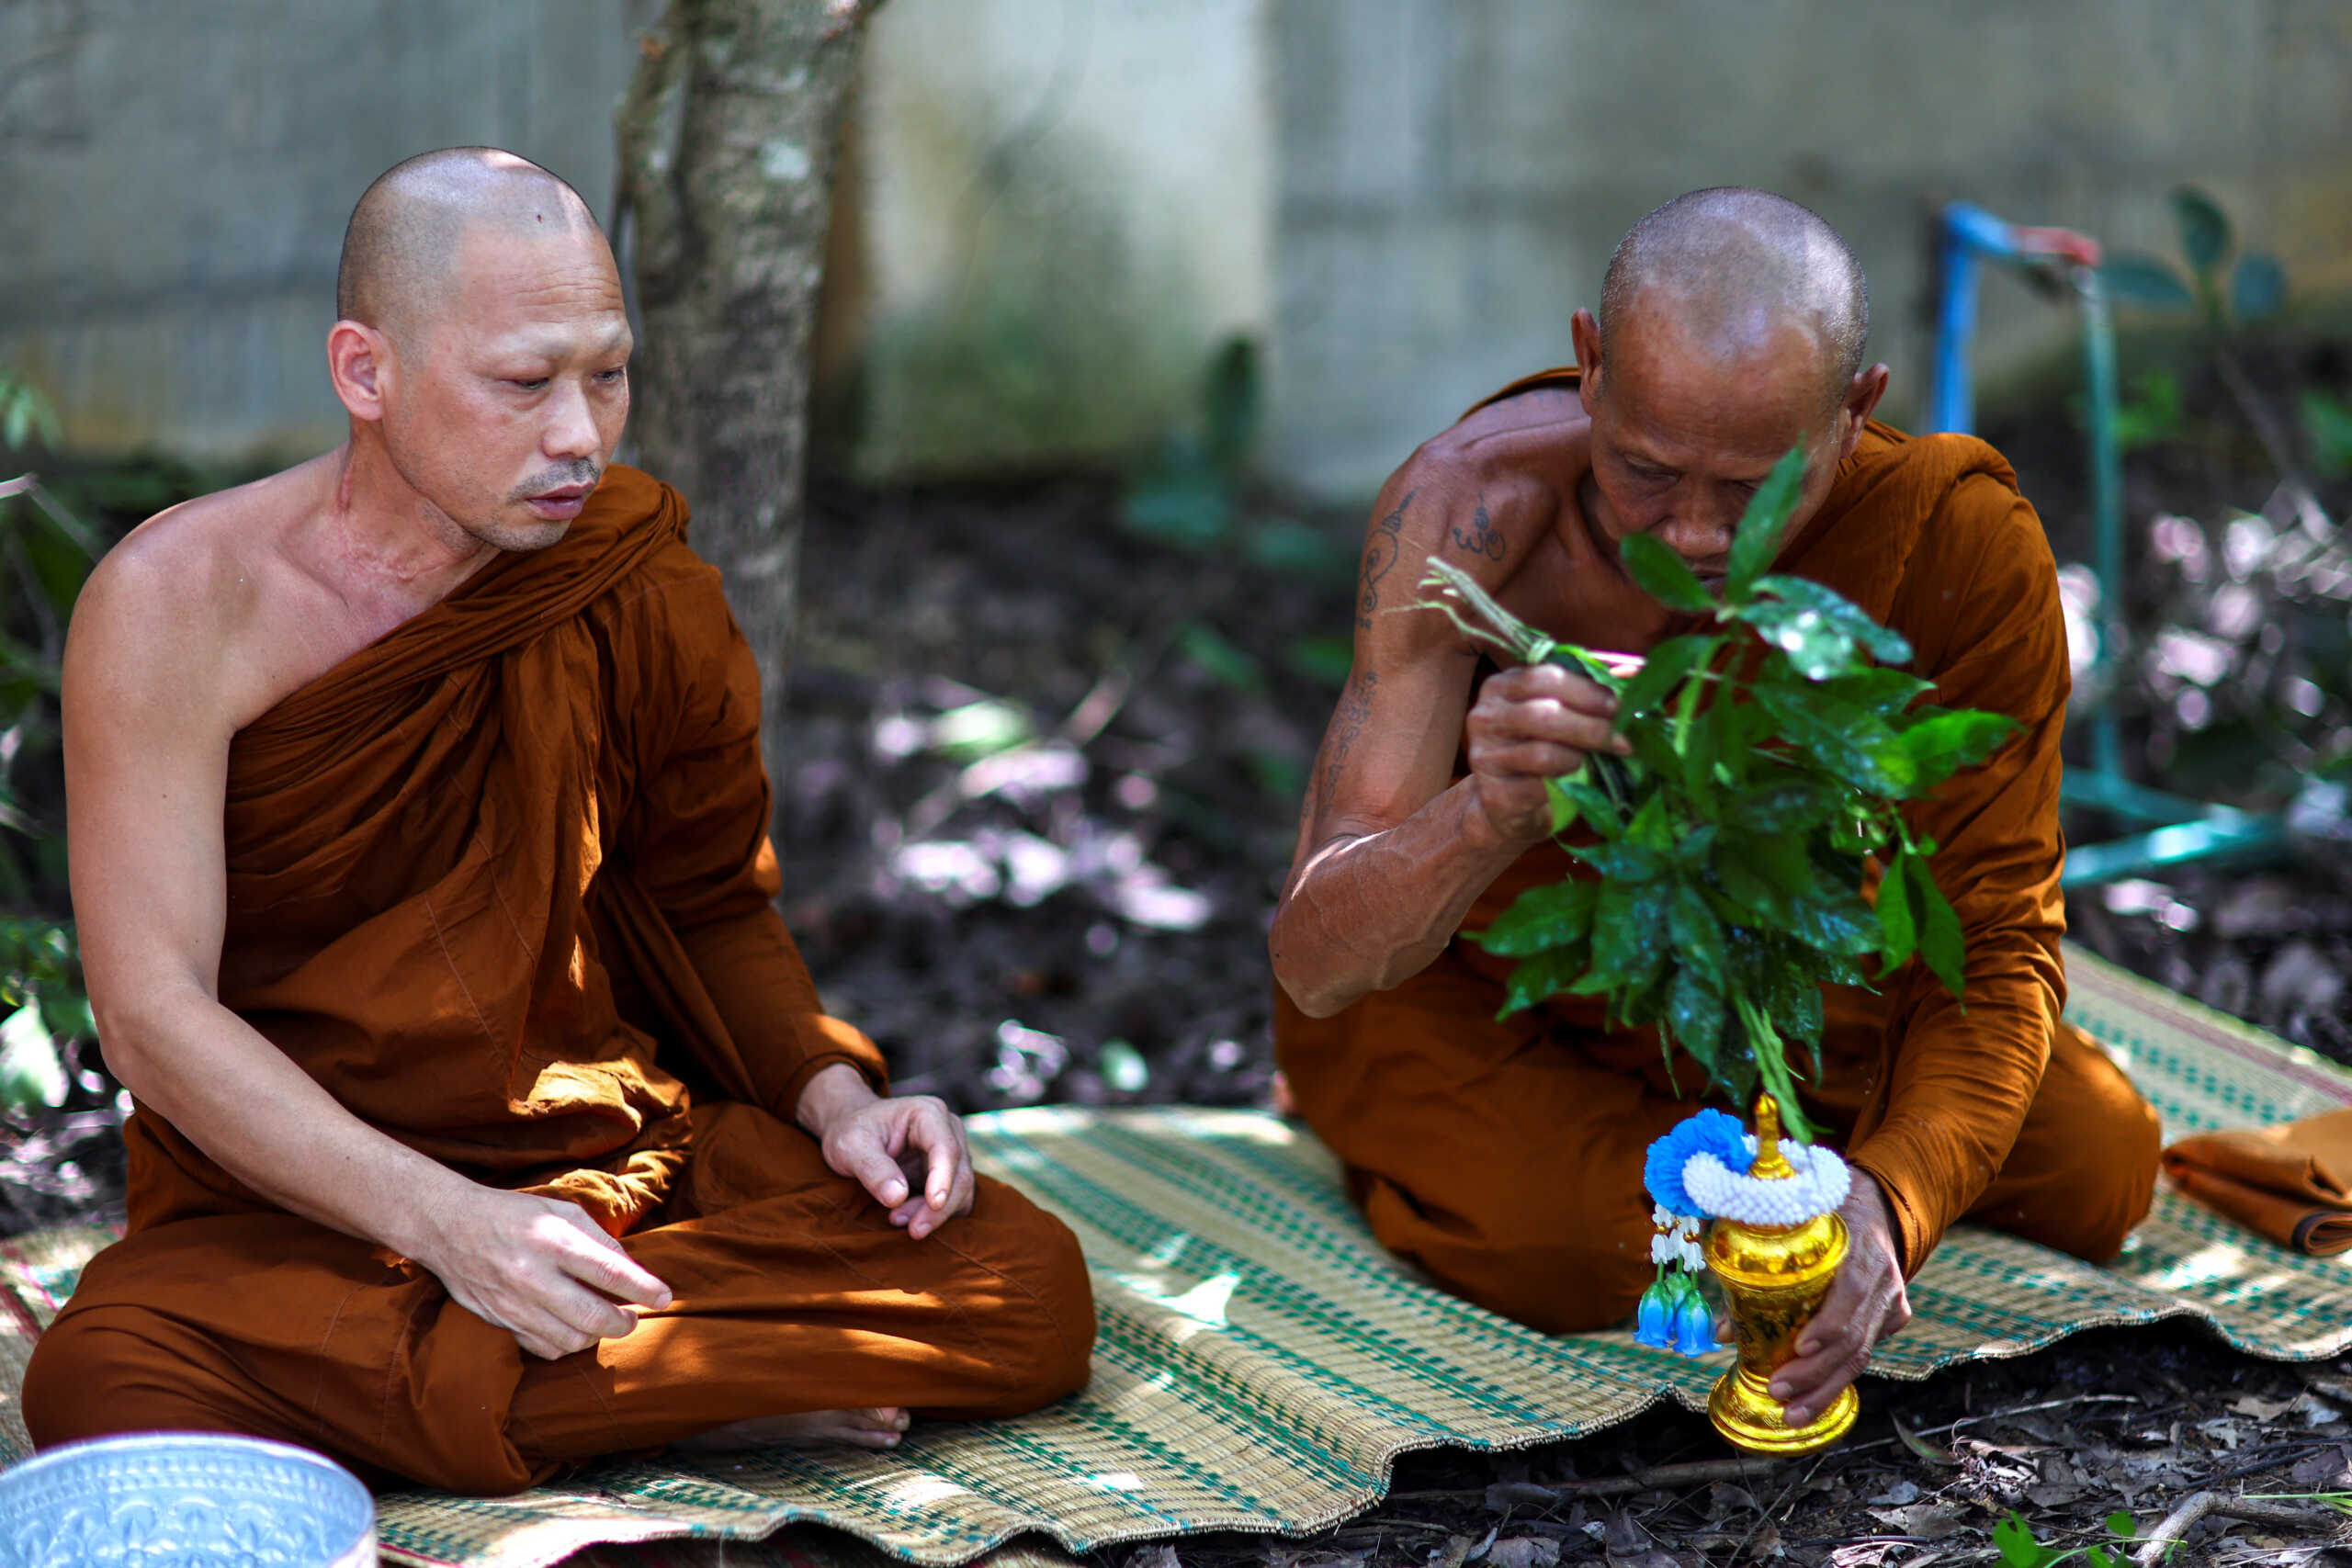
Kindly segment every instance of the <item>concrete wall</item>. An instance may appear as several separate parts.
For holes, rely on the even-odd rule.
[[[1264,0],[889,0],[872,24],[855,152],[840,197],[858,237],[835,299],[855,320],[831,323],[838,357],[854,367],[856,384],[844,400],[855,466],[874,476],[955,473],[1127,453],[1194,415],[1204,372],[1218,342],[1237,333],[1263,338],[1272,328],[1273,140],[1266,85]]]
[[[71,441],[93,448],[159,447],[208,457],[292,457],[340,440],[344,420],[326,386],[322,351],[343,225],[365,185],[399,158],[440,145],[481,141],[515,149],[571,179],[601,211],[611,204],[613,111],[630,68],[630,24],[652,11],[651,0],[0,0],[0,360],[50,391],[63,409]]]
[[[1969,198],[2016,220],[2076,226],[2124,245],[2173,250],[2165,193],[2185,179],[2211,189],[2247,236],[2282,254],[2294,289],[2306,297],[2352,288],[2352,7],[2335,0],[1274,0],[1282,145],[1273,396],[1275,466],[1328,493],[1359,497],[1469,401],[1521,371],[1571,359],[1568,315],[1595,298],[1611,247],[1643,211],[1683,190],[1728,182],[1765,186],[1816,207],[1857,246],[1873,288],[1873,353],[1895,368],[1888,407],[1901,419],[1917,408],[1926,375],[1927,216],[1945,199]],[[1998,373],[2066,341],[2068,318],[2003,279],[1985,289],[1982,366]]]
[[[889,0],[875,19],[838,219],[820,394],[843,417],[835,445],[873,478],[940,476],[1129,453],[1193,416],[1202,370],[1221,338],[1241,332],[1270,342],[1272,467],[1333,496],[1359,496],[1467,401],[1520,371],[1568,356],[1567,315],[1593,297],[1612,243],[1649,206],[1702,184],[1758,183],[1816,205],[1858,244],[1875,290],[1875,351],[1896,367],[1893,412],[1907,414],[1925,375],[1926,215],[1949,197],[2168,250],[2167,189],[2184,178],[2211,187],[2251,237],[2281,252],[2301,296],[2352,293],[2352,5],[2334,0]],[[342,222],[367,180],[409,152],[469,140],[512,145],[610,203],[611,116],[656,0],[0,0],[0,359],[56,394],[75,444],[226,457],[299,455],[340,435],[320,355]],[[1999,278],[1984,297],[1986,378],[2067,341],[2068,318]]]

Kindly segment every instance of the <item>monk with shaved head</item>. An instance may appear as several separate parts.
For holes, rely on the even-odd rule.
[[[465,147],[406,161],[368,189],[348,230],[326,360],[350,433],[333,453],[150,519],[104,560],[76,607],[63,685],[74,894],[105,1056],[131,1094],[128,1235],[93,1261],[26,1373],[24,1417],[40,1444],[152,1427],[251,1433],[320,1448],[369,1476],[489,1494],[517,1490],[595,1456],[672,1444],[897,1443],[911,1412],[972,1417],[1033,1409],[1084,1383],[1094,1327],[1088,1280],[1072,1235],[1015,1190],[973,1173],[960,1124],[937,1100],[891,1097],[876,1047],[824,1010],[778,915],[755,666],[709,568],[684,543],[685,502],[654,478],[611,462],[628,412],[631,334],[612,256],[589,209],[563,181],[511,153]]]
[[[1456,936],[1487,926],[1526,887],[1589,873],[1552,840],[1545,784],[1597,751],[1626,751],[1603,689],[1557,665],[1494,671],[1444,615],[1407,611],[1432,558],[1467,570],[1515,615],[1564,641],[1639,654],[1673,628],[1620,564],[1619,541],[1647,532],[1714,585],[1748,498],[1785,452],[1805,452],[1804,487],[1776,570],[1833,587],[1905,636],[1937,703],[2010,714],[2021,732],[1911,811],[1969,937],[1964,1011],[1917,962],[1860,988],[1826,990],[1825,1069],[1804,1088],[1805,1111],[1840,1141],[1857,1176],[1844,1212],[1854,1247],[1821,1313],[1772,1386],[1797,1424],[1822,1411],[1908,1314],[1905,1286],[1952,1222],[1968,1217],[2092,1259],[2113,1255],[2151,1202],[2158,1144],[2156,1118],[2104,1055],[2063,1021],[2058,777],[2069,671],[2053,563],[2035,513],[1996,451],[1964,435],[1908,436],[1872,419],[1889,372],[1866,361],[1868,292],[1854,256],[1823,219],[1775,195],[1732,187],[1687,194],[1645,217],[1616,249],[1594,314],[1574,313],[1576,364],[1510,385],[1417,450],[1377,499],[1363,559],[1353,666],[1312,776],[1296,857],[1272,931],[1278,1054],[1300,1111],[1345,1163],[1352,1193],[1383,1241],[1468,1299],[1550,1332],[1623,1323],[1652,1276],[1645,1147],[1697,1108],[1704,1081],[1668,1071],[1651,1034],[1611,1032],[1589,998],[1566,998],[1498,1020],[1510,964]]]

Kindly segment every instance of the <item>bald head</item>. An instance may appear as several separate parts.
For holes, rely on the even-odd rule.
[[[398,164],[371,184],[354,210],[345,237],[337,279],[338,316],[374,327],[405,346],[432,318],[436,302],[446,297],[461,245],[474,232],[526,238],[560,235],[604,240],[593,214],[575,190],[557,175],[513,153],[488,147],[459,147],[424,153]]]
[[[1702,343],[1727,359],[1766,350],[1792,325],[1807,330],[1820,344],[1826,404],[1837,404],[1862,367],[1868,327],[1868,289],[1859,262],[1837,232],[1810,209],[1766,191],[1727,186],[1685,194],[1648,213],[1619,243],[1605,276],[1599,313],[1604,362],[1627,330],[1658,312],[1683,341]]]

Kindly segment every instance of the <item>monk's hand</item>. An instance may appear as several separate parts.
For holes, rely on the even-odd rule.
[[[854,1069],[837,1064],[816,1074],[804,1092],[798,1112],[801,1124],[820,1137],[826,1163],[838,1174],[859,1181],[890,1213],[891,1222],[920,1240],[973,1206],[975,1184],[963,1122],[942,1100],[929,1096],[886,1097],[876,1096]]]
[[[1855,1168],[1849,1194],[1840,1212],[1849,1230],[1850,1250],[1820,1309],[1799,1334],[1795,1357],[1772,1374],[1768,1392],[1786,1404],[1788,1423],[1798,1426],[1814,1418],[1861,1372],[1876,1342],[1902,1328],[1912,1317],[1889,1213],[1881,1190],[1868,1174]]]
[[[1589,752],[1630,753],[1630,744],[1611,728],[1618,705],[1613,694],[1588,677],[1559,665],[1541,664],[1503,670],[1485,681],[1466,720],[1467,754],[1476,810],[1503,843],[1533,843],[1551,832],[1551,809],[1545,782],[1577,772]]]
[[[434,1244],[414,1258],[438,1278],[457,1303],[513,1333],[526,1353],[550,1360],[586,1348],[605,1338],[627,1336],[639,1321],[628,1305],[663,1309],[673,1302],[669,1288],[636,1262],[575,1203],[528,1194],[468,1185],[469,1190],[438,1215]]]

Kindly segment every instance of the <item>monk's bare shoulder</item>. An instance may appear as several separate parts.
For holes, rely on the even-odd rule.
[[[1571,495],[1587,422],[1575,397],[1551,389],[1538,389],[1478,411],[1422,444],[1386,483],[1374,509],[1363,556],[1357,621],[1360,635],[1382,627],[1383,640],[1426,649],[1461,647],[1461,639],[1443,616],[1433,614],[1385,615],[1415,604],[1430,558],[1441,558],[1464,570],[1508,604],[1525,597],[1521,580],[1550,553],[1545,547]]]
[[[116,716],[153,715],[225,734],[247,722],[277,699],[267,659],[259,654],[278,556],[275,545],[308,502],[315,479],[307,466],[184,502],[141,523],[104,557],[76,603],[65,656],[67,721],[90,720],[100,704]]]

